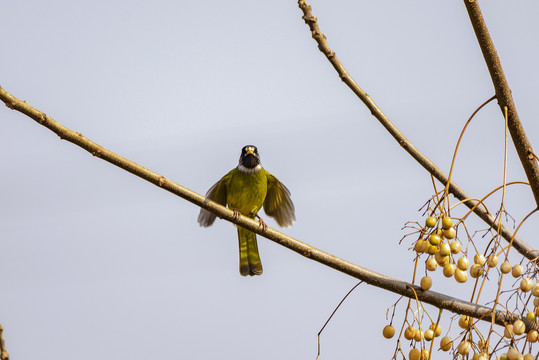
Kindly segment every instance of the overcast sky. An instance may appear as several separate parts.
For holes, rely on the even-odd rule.
[[[408,282],[412,278],[414,254],[408,250],[412,237],[399,244],[405,221],[424,221],[418,210],[433,193],[430,176],[409,157],[338,77],[313,40],[295,1],[129,1],[5,0],[0,5],[1,54],[0,59],[0,86],[63,124],[111,150],[202,194],[237,163],[242,145],[257,145],[265,168],[277,176],[291,191],[298,222],[286,234],[364,267]],[[6,346],[13,359],[270,359],[315,359],[317,342],[316,335],[339,301],[358,281],[259,237],[259,247],[265,274],[247,279],[239,275],[236,229],[229,223],[218,221],[208,229],[197,226],[197,207],[99,159],[65,141],[20,113],[0,108],[0,324],[4,325]],[[462,1],[314,1],[310,3],[329,44],[357,82],[412,142],[447,173],[459,133],[471,112],[495,93]],[[491,0],[480,3],[513,93],[520,117],[532,143],[539,144],[537,95],[539,52],[539,2]],[[391,359],[396,342],[381,337],[387,310],[399,296],[362,284],[346,301],[322,335],[322,359],[365,358]],[[463,140],[453,178],[472,196],[480,198],[502,182],[503,120],[494,101],[478,114]],[[517,221],[535,207],[529,190],[520,185],[507,192],[507,209]],[[457,286],[436,273],[433,288],[469,300],[471,284]],[[507,180],[526,180],[511,144]],[[538,248],[536,216],[520,232],[521,237]],[[405,303],[398,304],[395,325],[402,321]],[[481,222],[469,224],[474,231],[487,227]],[[265,218],[269,226],[278,227],[272,219]],[[490,203],[497,208],[499,197]]]

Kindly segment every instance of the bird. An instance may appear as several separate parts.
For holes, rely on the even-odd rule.
[[[255,220],[256,216],[265,230],[266,224],[258,215],[259,210],[263,207],[266,214],[274,218],[281,227],[291,227],[295,221],[295,209],[291,198],[291,194],[287,187],[274,176],[262,167],[258,149],[253,145],[246,145],[242,149],[238,165],[224,176],[207,191],[206,198],[229,208],[233,210],[237,218],[240,214]],[[239,271],[242,276],[248,276],[261,275],[263,271],[257,244],[256,234],[236,225],[239,239]],[[203,227],[210,227],[214,222],[216,215],[202,208],[198,217],[198,224]]]

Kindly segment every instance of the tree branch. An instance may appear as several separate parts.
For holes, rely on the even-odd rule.
[[[325,36],[320,30],[317,22],[317,18],[312,15],[312,10],[311,6],[307,4],[305,0],[299,0],[298,4],[304,15],[302,18],[309,27],[311,31],[313,39],[317,42],[320,50],[327,58],[339,75],[341,79],[358,97],[367,107],[371,113],[388,131],[394,138],[415,160],[444,185],[448,183],[448,176],[442,171],[428,158],[417,149],[393,124],[371,98],[353,79],[347,72],[342,64],[335,54],[330,48]],[[452,179],[449,184],[449,192],[462,202],[469,208],[480,218],[493,228],[498,229],[500,225],[490,213],[482,206],[478,206],[478,202],[470,198]],[[501,225],[501,236],[509,242],[513,241],[513,247],[520,253],[531,261],[536,262],[539,257],[539,251],[535,250],[522,240],[514,235],[514,233],[505,226]]]
[[[166,190],[198,206],[206,209],[214,213],[221,218],[252,231],[308,258],[370,284],[407,297],[417,299],[431,305],[457,313],[471,316],[486,321],[491,321],[492,309],[432,291],[423,291],[418,286],[382,275],[339,258],[286,235],[269,227],[263,229],[258,221],[242,216],[236,219],[233,211],[207,199],[200,195],[160,175],[118,155],[86,138],[82,134],[73,131],[23,101],[16,98],[0,87],[0,99],[10,108],[18,111],[28,116],[57,134],[60,138],[68,141],[84,149],[94,155]],[[511,321],[515,318],[513,314],[495,310],[495,322],[500,325]]]
[[[489,33],[478,3],[476,0],[463,0],[469,15],[469,16],[494,86],[496,95],[502,114],[505,114],[504,109],[507,105],[508,111],[508,127],[516,149],[530,184],[536,202],[539,207],[539,166],[534,156],[531,144],[528,139],[520,120],[499,58]]]
[[[0,325],[0,360],[9,360],[9,355],[7,351],[6,350],[4,338],[3,331],[4,330],[2,325]]]

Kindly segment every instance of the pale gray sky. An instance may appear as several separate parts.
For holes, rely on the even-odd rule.
[[[264,166],[291,189],[298,223],[283,232],[359,265],[409,282],[412,276],[414,255],[399,243],[404,222],[421,220],[418,210],[432,194],[430,176],[404,152],[343,83],[312,40],[295,1],[46,1],[3,1],[0,10],[2,53],[0,60],[0,86],[67,126],[100,144],[201,194],[236,164],[242,145],[257,144]],[[306,259],[263,238],[258,241],[265,274],[247,279],[238,274],[237,235],[232,225],[221,220],[206,230],[196,223],[199,208],[86,153],[22,115],[5,107],[0,110],[0,255],[0,322],[4,327],[7,348],[13,359],[201,359],[315,359],[316,335],[343,295],[356,283],[354,279]],[[494,94],[491,83],[462,1],[319,1],[310,2],[329,43],[354,78],[414,144],[447,172],[460,129],[477,106]],[[539,50],[539,2],[490,0],[480,2],[508,78],[521,118],[532,143],[539,144],[537,97]],[[396,341],[381,338],[386,310],[398,296],[363,284],[349,297],[322,335],[322,359],[391,358]],[[502,181],[503,121],[494,102],[477,116],[462,144],[454,178],[471,195],[481,197]],[[517,220],[534,207],[526,188],[509,191],[508,209]],[[433,289],[468,299],[470,284],[457,287],[437,273]],[[525,179],[512,147],[509,160],[509,180]],[[537,248],[535,221],[522,228],[521,236]],[[405,304],[399,305],[395,324],[401,322]]]

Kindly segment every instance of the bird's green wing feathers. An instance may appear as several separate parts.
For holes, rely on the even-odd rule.
[[[207,200],[211,200],[224,206],[226,206],[227,196],[227,183],[231,177],[230,173],[226,175],[209,189],[206,195]],[[198,223],[203,227],[207,227],[213,224],[216,217],[216,215],[202,208],[198,217]]]
[[[264,210],[267,215],[273,217],[281,227],[290,227],[295,221],[295,209],[290,196],[290,191],[272,174],[268,173],[267,178],[267,185],[268,183],[267,194],[264,203]]]

